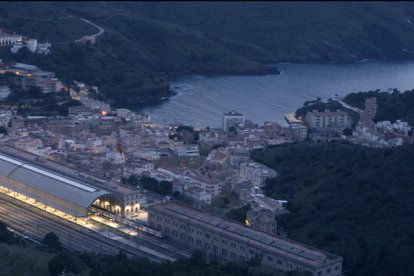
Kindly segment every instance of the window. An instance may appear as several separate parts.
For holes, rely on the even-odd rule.
[[[277,264],[282,265],[283,265],[283,261],[281,260],[277,260]]]
[[[331,272],[331,268],[327,268],[329,269],[326,269],[326,273],[330,273]]]
[[[218,247],[216,246],[213,247],[214,253],[217,253],[218,251]]]
[[[197,246],[201,246],[202,243],[201,240],[197,239]]]
[[[173,230],[172,233],[173,236],[176,237],[177,237],[177,231]]]
[[[210,234],[207,234],[206,232],[205,237],[208,239],[210,239]]]
[[[236,248],[236,244],[232,242],[231,242],[230,246],[233,248]]]
[[[254,254],[254,250],[250,249],[249,250],[249,254],[253,254],[252,255]]]
[[[268,261],[272,262],[273,261],[273,257],[269,256],[267,257]]]
[[[339,266],[335,266],[335,268],[334,268],[336,271],[339,270]]]
[[[222,254],[223,256],[227,256],[227,250],[226,249],[222,249]]]
[[[322,276],[322,272],[320,270],[317,274],[318,276]]]
[[[231,251],[231,255],[230,253],[232,259],[236,259],[236,253],[232,252]]]
[[[241,246],[240,245],[240,249],[243,253],[245,251],[245,247]]]
[[[185,240],[185,234],[182,233],[180,236],[181,239],[184,240]]]

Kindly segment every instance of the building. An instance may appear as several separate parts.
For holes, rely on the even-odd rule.
[[[304,125],[298,124],[294,124],[290,126],[290,129],[293,141],[304,141],[307,137],[308,132],[308,128]]]
[[[339,110],[333,112],[328,110],[321,112],[317,110],[313,110],[312,112],[308,112],[305,117],[305,121],[309,128],[320,130],[331,128],[338,128],[343,129],[352,126],[352,119],[347,112]]]
[[[227,148],[228,156],[228,164],[229,168],[235,170],[239,171],[241,163],[246,162],[250,160],[250,153],[248,149],[243,147],[238,148],[237,147],[233,148]]]
[[[0,46],[10,46],[14,45],[17,41],[22,41],[22,35],[14,34],[10,34],[2,32],[0,34]]]
[[[20,49],[24,47],[24,45],[22,41],[16,41],[10,49],[10,51],[14,54],[16,54]]]
[[[262,164],[255,162],[245,162],[240,164],[240,175],[250,181],[251,184],[255,186],[262,187],[265,185],[266,180],[270,178],[277,177],[278,173],[275,171]]]
[[[261,209],[259,210],[251,210],[247,211],[247,213],[246,224],[259,231],[261,231],[267,233],[271,235],[276,235],[277,233],[277,222],[274,215],[271,210],[265,209]]]
[[[38,43],[37,46],[37,53],[41,54],[48,55],[50,51],[51,46],[52,45],[48,42],[44,43]]]
[[[10,87],[6,85],[1,85],[0,88],[0,100],[3,100],[7,98],[11,92]]]
[[[289,124],[289,130],[291,135],[292,141],[302,141],[306,139],[307,137],[307,128],[304,124],[302,120],[296,118],[294,114],[286,114],[285,117],[286,122]]]
[[[182,157],[199,157],[199,149],[198,145],[184,145],[184,143],[182,142],[173,142],[170,148],[173,152],[176,155]]]
[[[76,217],[86,217],[89,209],[95,201],[101,198],[110,198],[114,201],[118,202],[113,194],[103,189],[99,189],[80,181],[75,180],[53,172],[30,163],[24,160],[19,159],[4,154],[0,154],[0,186],[4,188],[42,203],[46,206],[50,206]]]
[[[0,126],[6,127],[7,128],[9,124],[9,123],[13,117],[14,116],[12,111],[8,110],[3,110],[5,111],[0,111]]]
[[[37,39],[29,39],[27,42],[27,47],[29,51],[33,53],[36,52],[38,44],[37,41]]]
[[[234,111],[224,113],[223,120],[223,129],[224,131],[228,131],[230,127],[243,127],[244,125],[245,119],[244,115],[233,110]]]
[[[244,262],[251,259],[255,259],[265,265],[283,271],[293,271],[306,272],[316,276],[342,276],[342,257],[294,241],[274,236],[253,229],[244,225],[213,216],[197,209],[191,208],[174,201],[170,201],[166,203],[154,204],[148,208],[148,222],[150,226],[164,232],[167,238],[193,249],[198,249],[203,251],[209,259]]]

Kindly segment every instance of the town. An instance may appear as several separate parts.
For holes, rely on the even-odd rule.
[[[376,97],[368,99],[364,111],[352,107],[337,99],[342,106],[359,114],[360,118],[358,122],[345,110],[311,110],[301,117],[294,113],[285,115],[287,126],[282,126],[274,122],[254,123],[238,111],[230,110],[222,115],[222,128],[196,128],[179,124],[163,125],[152,122],[148,116],[123,108],[115,108],[98,99],[99,87],[75,81],[65,83],[57,78],[53,72],[44,71],[34,65],[0,62],[0,152],[1,172],[0,181],[2,194],[24,202],[49,213],[105,235],[116,237],[117,246],[128,246],[129,253],[137,250],[131,247],[130,237],[142,232],[163,239],[162,243],[149,236],[142,238],[148,247],[141,246],[140,251],[155,260],[164,259],[173,260],[196,249],[204,250],[211,259],[247,261],[250,257],[277,269],[307,271],[314,275],[341,275],[342,258],[284,238],[285,234],[277,225],[278,217],[287,213],[285,198],[276,200],[265,196],[262,190],[268,179],[279,177],[278,172],[250,159],[250,151],[275,145],[305,141],[318,142],[340,140],[376,147],[389,147],[413,143],[412,127],[405,122],[373,121],[377,107]],[[16,35],[4,35],[2,42],[17,49],[22,38]],[[47,54],[36,40],[27,40],[29,51]],[[77,196],[85,198],[84,202],[69,199]],[[39,177],[50,186],[32,180]],[[46,103],[51,104],[49,110],[43,110]]]

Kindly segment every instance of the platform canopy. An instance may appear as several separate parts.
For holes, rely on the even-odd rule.
[[[0,154],[0,185],[24,195],[35,199],[40,202],[74,216],[78,217],[87,216],[88,210],[91,206],[93,202],[102,197],[116,197],[113,193],[75,179],[62,175],[29,162],[24,161],[4,154]]]

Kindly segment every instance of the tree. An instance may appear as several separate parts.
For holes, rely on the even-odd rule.
[[[134,186],[138,185],[138,178],[137,176],[133,174],[134,175],[130,175],[127,180],[126,182],[131,185],[135,185]]]
[[[47,247],[51,249],[55,249],[59,250],[62,249],[62,246],[59,240],[59,238],[54,232],[51,232],[47,233],[42,241],[42,243],[46,245]]]
[[[1,222],[0,223],[0,242],[11,243],[14,239],[14,237],[12,233],[7,229],[7,225],[5,223]]]
[[[8,135],[8,131],[7,130],[4,126],[0,126],[0,134]]]
[[[247,211],[251,210],[251,208],[250,204],[248,204],[240,208],[234,209],[233,209],[226,214],[226,217],[233,220],[237,221],[244,224],[247,217]]]
[[[343,130],[343,134],[347,136],[352,136],[353,130],[350,128],[346,128]]]
[[[165,196],[166,195],[170,195],[172,192],[172,183],[170,181],[166,181],[164,180],[159,183],[159,193]]]
[[[157,193],[159,192],[159,186],[158,181],[154,178],[146,176],[142,176],[140,180],[140,182],[144,188]]]
[[[38,99],[42,98],[44,96],[40,88],[35,86],[31,86],[28,91],[28,93],[31,98]]]
[[[62,251],[53,258],[48,264],[48,269],[51,275],[55,276],[60,275],[65,271],[66,272],[71,272],[77,274],[87,269],[87,265],[82,261],[76,253],[69,251]]]

